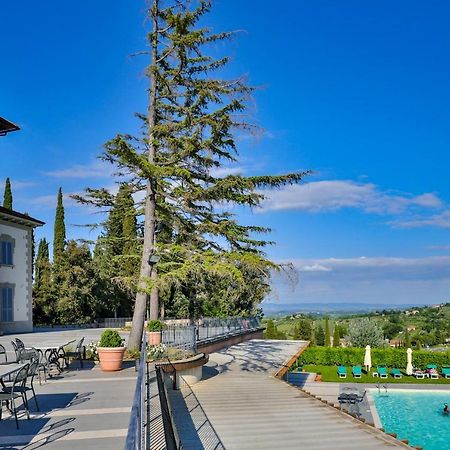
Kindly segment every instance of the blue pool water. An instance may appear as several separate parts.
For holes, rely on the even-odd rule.
[[[377,410],[384,429],[388,432],[395,432],[400,439],[408,439],[411,446],[422,446],[426,450],[450,450],[450,416],[442,413],[444,403],[450,404],[450,391],[389,390],[387,394],[372,392]]]

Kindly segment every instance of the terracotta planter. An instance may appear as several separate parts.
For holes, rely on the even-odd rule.
[[[322,380],[322,375],[320,374],[316,374],[315,379],[316,382],[321,382]]]
[[[112,348],[104,347],[98,347],[97,350],[99,357],[100,362],[100,366],[103,371],[117,371],[121,369],[125,350],[125,347],[110,347]]]
[[[157,345],[161,344],[161,331],[157,331],[155,332],[147,332],[147,340],[149,345],[152,346],[159,346]]]

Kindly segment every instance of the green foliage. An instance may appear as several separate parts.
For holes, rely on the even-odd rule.
[[[340,339],[339,328],[337,324],[335,324],[333,338],[333,347],[339,347],[340,345]]]
[[[315,334],[315,342],[317,346],[324,346],[325,344],[325,332],[322,326],[320,324],[316,327],[315,331],[314,336]]]
[[[35,265],[35,273],[33,287],[33,318],[35,323],[42,324],[52,324],[57,322],[56,307],[56,296],[53,288],[51,264],[49,260],[49,245],[45,238],[43,238],[39,242]]]
[[[226,80],[228,56],[212,57],[211,46],[227,40],[233,33],[214,33],[202,24],[211,7],[211,1],[185,2],[170,0],[163,3],[154,2],[147,12],[154,27],[148,35],[152,62],[145,72],[150,80],[150,101],[147,114],[138,116],[143,122],[143,134],[136,136],[119,134],[105,144],[102,158],[114,165],[118,172],[126,175],[121,180],[133,178],[133,192],[145,191],[144,249],[137,297],[142,305],[142,292],[148,293],[157,288],[166,311],[173,316],[183,311],[192,319],[202,315],[245,315],[253,313],[269,290],[271,273],[282,268],[267,259],[263,251],[271,242],[262,237],[270,229],[240,223],[233,212],[236,206],[256,207],[260,204],[269,190],[300,182],[309,173],[301,172],[270,176],[219,175],[220,169],[237,162],[238,154],[236,136],[258,128],[243,120],[252,88],[246,85],[243,77]],[[89,189],[85,198],[77,197],[81,202],[103,207],[111,203],[104,189]],[[149,277],[148,256],[155,247],[161,260],[157,268],[158,277]],[[133,343],[139,325],[133,323]],[[141,323],[145,311],[138,307]]]
[[[410,348],[412,344],[411,343],[411,339],[410,334],[408,330],[409,329],[406,329],[404,337],[404,345],[406,348]]]
[[[378,347],[383,345],[383,332],[376,322],[368,318],[364,318],[362,319],[353,321],[349,327],[347,339],[351,346],[356,347],[364,347],[369,344],[372,347]]]
[[[59,321],[64,324],[76,323],[80,324],[91,323],[107,309],[108,305],[109,299],[104,296],[102,281],[94,264],[87,244],[78,245],[75,241],[69,241],[65,252],[63,253],[58,274],[59,280],[58,286],[56,311]]]
[[[99,342],[98,347],[112,348],[123,347],[124,343],[124,341],[116,330],[106,329],[102,334]]]
[[[54,231],[53,252],[53,264],[57,267],[60,263],[63,256],[64,251],[66,242],[66,234],[65,223],[62,188],[59,188],[58,193],[56,210],[55,215]]]
[[[329,319],[327,316],[325,319],[325,344],[326,346],[330,346],[331,344],[331,337],[330,328]]]
[[[266,325],[266,329],[264,333],[264,337],[267,339],[285,340],[287,338],[284,332],[279,331],[275,325],[273,320],[268,320]]]
[[[147,331],[152,332],[157,332],[161,331],[165,328],[165,324],[162,322],[158,320],[152,320],[148,322],[147,327]]]
[[[298,360],[298,364],[305,365],[311,364],[329,366],[342,364],[348,366],[363,364],[365,348],[347,348],[339,347],[335,348],[319,347],[308,347],[300,356]],[[389,367],[404,368],[407,361],[406,348],[399,349],[387,348],[375,348],[371,350],[372,365],[384,364]],[[450,352],[440,352],[420,351],[413,351],[412,357],[414,366],[424,368],[429,364],[436,364],[440,368],[443,366],[450,365]]]
[[[397,321],[396,322],[388,321],[383,325],[383,329],[384,337],[388,339],[393,339],[403,328],[401,324]]]
[[[9,177],[6,178],[4,194],[3,207],[12,210],[13,202],[12,192],[11,189],[11,185]]]
[[[294,330],[293,339],[298,340],[306,340],[310,341],[312,337],[313,330],[311,321],[307,319],[300,319],[295,326]]]

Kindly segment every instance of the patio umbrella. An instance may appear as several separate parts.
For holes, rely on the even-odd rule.
[[[371,349],[370,345],[367,345],[365,349],[364,362],[364,366],[366,366],[366,370],[368,371],[370,370],[372,366],[371,357]]]
[[[413,349],[409,348],[407,350],[407,361],[406,374],[408,375],[412,375],[413,371],[412,360],[412,350]]]

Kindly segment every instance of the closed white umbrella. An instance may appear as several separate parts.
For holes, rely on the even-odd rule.
[[[406,374],[408,375],[412,375],[413,371],[412,360],[412,350],[413,349],[409,348],[407,350],[407,361]]]
[[[370,345],[367,345],[365,349],[364,362],[364,366],[365,366],[367,371],[369,371],[370,370],[372,366],[371,357],[371,349]]]

